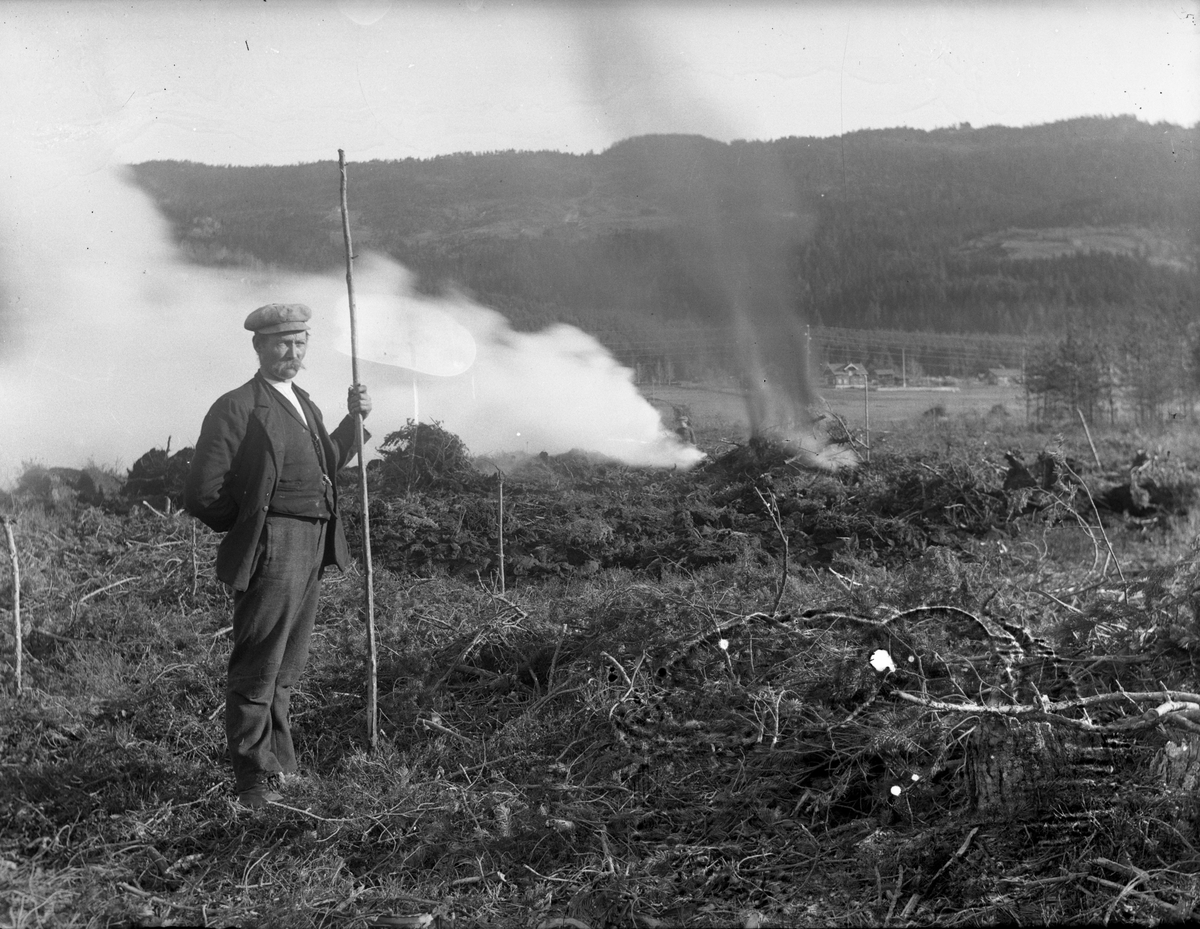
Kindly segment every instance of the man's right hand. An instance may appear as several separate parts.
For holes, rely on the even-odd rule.
[[[348,391],[348,410],[351,416],[360,415],[364,421],[373,407],[365,385],[360,384],[356,386],[351,386]]]

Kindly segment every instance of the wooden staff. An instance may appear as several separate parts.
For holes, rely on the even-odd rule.
[[[504,497],[503,493],[504,479],[504,473],[499,470],[499,502],[498,525],[498,546],[500,589],[501,594],[506,594],[506,579],[504,561]]]
[[[359,450],[359,470],[362,513],[362,538],[365,575],[365,603],[367,630],[367,679],[366,714],[368,744],[374,750],[377,746],[377,658],[374,623],[373,575],[370,542],[368,492],[364,450],[364,435],[362,414],[355,415],[356,439]],[[348,292],[353,387],[357,393],[359,383],[355,298],[352,267],[352,249],[347,200],[347,177],[344,151],[339,148],[341,211],[346,257],[346,277]]]

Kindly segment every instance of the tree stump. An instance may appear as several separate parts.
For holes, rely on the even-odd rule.
[[[1180,742],[1168,741],[1155,760],[1155,772],[1161,780],[1168,798],[1168,802],[1177,822],[1184,824],[1194,823],[1200,816],[1200,800],[1197,796],[1197,789],[1200,785],[1200,736],[1182,736]]]
[[[1165,787],[1179,789],[1190,793],[1195,792],[1200,782],[1200,738],[1186,738],[1181,742],[1168,741],[1156,760],[1156,767]]]
[[[977,812],[1008,818],[1027,816],[1044,808],[1050,799],[1055,783],[1066,767],[1066,753],[1061,734],[1049,722],[1021,723],[1004,717],[984,717],[972,737],[968,755],[968,776],[973,804]]]

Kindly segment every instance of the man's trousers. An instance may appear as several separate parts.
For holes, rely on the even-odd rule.
[[[229,663],[226,697],[226,731],[237,791],[248,790],[275,772],[292,773],[298,771],[289,718],[290,696],[306,664],[317,606],[327,525],[326,521],[268,514],[256,554],[256,567],[246,590],[234,593],[233,648]]]

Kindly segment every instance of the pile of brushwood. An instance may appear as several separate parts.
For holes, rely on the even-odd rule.
[[[437,425],[411,424],[385,441],[385,457],[370,469],[381,741],[364,745],[362,579],[357,570],[326,578],[309,667],[292,701],[302,762],[310,776],[275,809],[245,812],[232,802],[220,722],[230,597],[210,576],[217,537],[178,511],[47,505],[14,494],[3,500],[21,555],[26,689],[0,696],[5,773],[0,793],[0,925],[495,926],[581,927],[1154,922],[1191,920],[1200,904],[1200,693],[1200,558],[1189,508],[1197,481],[1188,457],[1139,461],[1134,447],[1104,448],[1113,469],[1087,468],[1075,449],[1013,449],[999,461],[976,446],[874,454],[871,466],[839,474],[806,472],[778,442],[747,442],[686,473],[634,470],[581,452],[480,461]],[[0,654],[12,656],[12,583],[0,572]],[[352,543],[362,522],[349,476],[343,497]]]
[[[48,509],[67,509],[80,505],[98,507],[114,513],[127,514],[132,508],[140,505],[159,510],[177,509],[182,505],[184,484],[194,449],[187,448],[171,453],[169,439],[166,449],[150,449],[138,458],[125,474],[93,464],[80,468],[34,465],[26,467],[10,495],[14,501],[36,504]]]
[[[515,456],[508,462],[472,462],[462,442],[437,424],[410,424],[385,439],[382,460],[372,466],[372,546],[383,565],[420,576],[498,577],[501,568],[500,525],[503,518],[503,572],[507,583],[516,584],[620,568],[652,575],[750,559],[766,565],[786,556],[792,566],[828,566],[841,554],[879,565],[899,565],[938,545],[962,551],[964,539],[1019,534],[1024,518],[1102,526],[1105,517],[1167,523],[1185,516],[1195,491],[1195,474],[1176,468],[1159,478],[1110,474],[1100,475],[1095,496],[1081,477],[1082,466],[1058,450],[1041,450],[1028,467],[1011,451],[1004,467],[950,459],[933,468],[921,455],[893,456],[873,467],[831,474],[804,468],[781,442],[758,438],[707,461],[691,472],[635,470],[577,450],[557,455]],[[1140,508],[1131,501],[1130,488],[1146,497]]]

